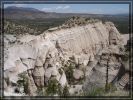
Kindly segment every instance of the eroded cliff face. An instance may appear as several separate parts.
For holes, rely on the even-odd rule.
[[[79,26],[75,26],[70,28],[62,29],[58,29],[54,31],[47,31],[42,34],[37,36],[29,35],[25,35],[17,37],[12,37],[5,36],[5,51],[4,71],[5,85],[6,83],[5,90],[5,95],[9,95],[9,92],[15,93],[15,90],[19,81],[25,79],[19,76],[25,72],[24,76],[28,81],[26,82],[28,87],[26,88],[28,89],[25,95],[37,95],[38,88],[47,87],[45,90],[46,92],[49,91],[49,85],[51,81],[56,80],[59,85],[64,89],[67,86],[69,89],[70,94],[74,94],[77,90],[77,94],[79,94],[83,91],[85,86],[91,87],[91,84],[105,85],[106,79],[106,69],[108,57],[110,57],[109,73],[109,82],[113,81],[119,70],[121,63],[119,58],[121,54],[120,50],[123,46],[122,45],[122,39],[120,34],[116,28],[113,23],[109,22],[103,23],[100,21],[96,22]],[[21,89],[19,89],[19,93],[22,95]],[[10,88],[14,89],[14,91],[10,91]],[[58,93],[53,93],[56,95]]]

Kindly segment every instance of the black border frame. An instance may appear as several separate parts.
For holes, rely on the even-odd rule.
[[[0,37],[0,97],[2,97],[2,99],[61,99],[59,100],[66,99],[77,99],[75,100],[82,99],[126,99],[124,100],[132,99],[132,90],[130,91],[130,95],[128,96],[99,96],[95,97],[85,96],[69,96],[65,97],[57,96],[34,96],[36,97],[32,96],[33,97],[29,96],[4,96],[3,89],[3,80],[2,80],[4,75],[3,70],[4,72],[4,67],[3,69],[4,63],[3,64],[4,60],[4,34],[3,36],[4,30],[3,31],[4,27],[4,4],[43,4],[41,3],[48,4],[129,4],[129,36],[131,40],[132,34],[132,14],[133,16],[132,12],[132,8],[133,2],[132,0],[81,0],[83,1],[79,0],[48,0],[50,1],[46,0],[20,0],[22,1],[18,0],[0,0],[1,4],[0,6],[1,10],[0,12],[1,17],[0,21],[1,25],[0,30],[1,30]],[[131,62],[132,60],[132,51],[130,48],[130,54],[129,58]],[[132,62],[129,63],[129,64],[131,72],[132,72]],[[130,73],[132,77],[133,77],[132,73]],[[132,40],[130,41],[131,43],[132,45]],[[131,83],[131,87],[132,89],[132,85]]]

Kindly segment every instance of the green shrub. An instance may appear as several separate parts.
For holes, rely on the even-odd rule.
[[[0,97],[0,100],[2,100],[2,97]]]
[[[38,88],[37,91],[37,96],[45,96],[46,92],[45,93],[45,88],[44,87],[42,88]]]
[[[24,89],[24,91],[23,92],[27,94],[28,92],[28,76],[27,78],[26,73],[21,73],[23,74],[19,74],[19,78],[21,78],[17,81],[18,87],[23,87]]]
[[[83,94],[86,96],[101,96],[105,93],[105,89],[103,88],[97,87],[93,87],[91,90]]]
[[[106,87],[92,87],[92,89],[84,93],[85,96],[105,96],[110,93],[113,93],[118,89],[111,83],[108,84],[104,86]]]
[[[115,86],[111,83],[107,83],[109,84],[105,85],[106,90],[109,92],[113,92],[117,90],[116,86]]]
[[[63,90],[62,96],[69,96],[70,95],[69,90],[67,86],[68,85],[66,85]]]
[[[46,94],[48,95],[61,94],[61,87],[57,80],[55,79],[51,80],[50,79],[48,86],[46,90]]]
[[[69,84],[71,84],[74,78],[73,77],[73,70],[74,68],[71,63],[68,67],[67,65],[67,68],[65,70],[66,77],[68,81]]]

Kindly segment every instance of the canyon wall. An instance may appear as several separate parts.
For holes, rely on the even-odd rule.
[[[75,65],[74,66],[78,65],[78,68],[73,68],[73,76],[75,80],[77,80],[81,78],[83,78],[84,72],[82,69],[85,69],[85,76],[89,76],[87,77],[94,76],[85,83],[94,83],[93,77],[98,76],[100,72],[101,73],[105,73],[105,68],[102,68],[103,70],[102,69],[97,67],[98,71],[94,72],[92,72],[93,67],[97,65],[98,60],[96,60],[96,55],[108,54],[110,51],[116,54],[120,54],[119,47],[121,44],[122,46],[122,39],[120,34],[112,22],[107,22],[103,23],[100,21],[97,22],[88,24],[64,29],[59,29],[52,31],[46,31],[42,34],[37,36],[31,35],[24,35],[16,37],[12,36],[5,35],[4,37],[4,41],[5,45],[4,52],[5,56],[4,57],[4,76],[5,80],[9,78],[10,83],[5,87],[5,96],[9,92],[13,93],[10,89],[14,87],[16,87],[11,85],[11,83],[17,84],[17,82],[19,79],[19,74],[26,72],[26,74],[25,74],[28,78],[28,90],[29,90],[28,94],[31,95],[36,95],[35,91],[36,91],[38,87],[48,86],[47,85],[52,76],[53,77],[61,84],[62,88],[63,87],[70,84],[68,80],[67,75],[65,72],[64,67],[66,65],[73,64],[70,62],[74,61]],[[112,81],[115,76],[116,76],[118,71],[119,71],[119,68],[116,68],[115,72],[112,72],[113,77],[111,77],[109,81]],[[70,89],[70,92],[73,93],[75,89]],[[105,62],[100,60],[101,64]],[[93,64],[89,65],[90,62],[93,62]],[[112,57],[115,63],[115,58]],[[107,57],[104,55],[103,59]],[[81,88],[79,84],[78,89]],[[4,84],[7,84],[6,80]]]

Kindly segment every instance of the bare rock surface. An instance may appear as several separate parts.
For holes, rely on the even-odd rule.
[[[76,69],[73,74],[73,77],[78,80],[79,79],[83,78],[84,74],[83,71],[79,70]]]
[[[120,51],[118,45],[120,45],[122,41],[121,35],[120,34],[116,28],[113,23],[109,22],[103,23],[100,21],[94,21],[90,23],[82,23],[81,25],[77,25],[77,23],[66,28],[66,26],[64,28],[58,29],[54,31],[47,31],[42,34],[37,36],[29,35],[19,36],[16,38],[11,38],[11,40],[5,37],[5,39],[7,43],[5,47],[5,54],[7,55],[5,60],[4,63],[4,70],[5,78],[9,78],[10,82],[17,83],[18,79],[18,74],[22,73],[25,71],[29,70],[33,70],[32,73],[33,74],[29,77],[33,77],[32,83],[30,80],[29,82],[30,86],[29,86],[31,93],[32,91],[32,84],[34,79],[34,81],[36,86],[39,87],[44,86],[48,82],[51,77],[56,77],[57,80],[61,85],[63,87],[67,84],[68,84],[67,80],[68,80],[65,73],[65,70],[61,71],[57,70],[60,68],[63,68],[68,60],[70,60],[70,57],[75,57],[75,64],[78,64],[80,61],[83,65],[83,68],[82,66],[78,69],[74,68],[77,66],[75,65],[73,69],[76,70],[72,74],[76,80],[77,79],[83,78],[84,75],[83,70],[85,67],[85,74],[88,78],[89,81],[86,81],[85,84],[89,84],[93,83],[100,84],[105,84],[106,70],[105,66],[107,61],[106,58],[110,53],[114,54],[111,59],[115,59],[113,57],[118,57],[116,56],[120,55]],[[117,70],[113,69],[117,66],[113,63],[112,62],[110,66],[109,77],[109,81],[113,80],[113,79],[116,75],[119,69],[119,65]],[[88,62],[93,62],[93,64],[88,66]],[[101,57],[95,58],[98,53]],[[68,25],[70,23],[67,23],[63,25]],[[9,45],[7,41],[11,41]],[[35,95],[34,92],[30,95]],[[14,43],[12,43],[13,40]]]
[[[126,45],[128,40],[129,40],[130,34],[123,34],[122,36],[124,44],[125,45]]]
[[[63,88],[67,83],[67,79],[65,74],[64,72],[60,78],[59,82]]]

